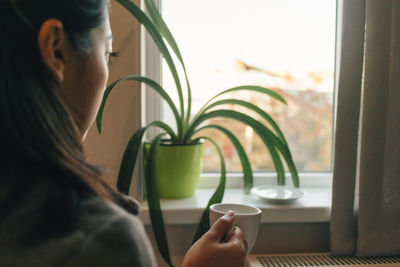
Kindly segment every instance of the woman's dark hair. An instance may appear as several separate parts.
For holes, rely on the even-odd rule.
[[[53,218],[42,218],[41,226],[48,232],[58,234],[71,228],[76,214],[77,200],[82,195],[96,195],[106,199],[112,191],[101,180],[101,170],[87,163],[76,124],[60,98],[53,79],[42,61],[38,46],[37,36],[42,23],[51,17],[61,21],[70,43],[82,60],[90,53],[92,31],[104,23],[109,0],[0,0],[0,188],[7,188],[7,197],[0,198],[0,218],[7,216],[15,206],[25,201],[24,196],[38,184],[51,185],[42,187],[47,198],[43,202],[43,209]]]

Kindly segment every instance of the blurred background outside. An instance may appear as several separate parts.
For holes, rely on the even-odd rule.
[[[296,166],[300,172],[318,172],[331,171],[333,110],[335,31],[336,1],[331,0],[186,0],[163,0],[162,5],[162,13],[180,48],[186,65],[192,89],[193,101],[192,117],[207,100],[221,91],[236,86],[248,84],[260,85],[277,91],[288,101],[287,106],[266,96],[262,96],[258,93],[239,92],[233,93],[231,97],[249,101],[269,113],[277,122],[288,141]],[[219,124],[231,130],[239,139],[246,150],[254,171],[274,171],[274,166],[267,150],[258,136],[248,126],[232,120],[224,119],[215,119],[210,122]],[[241,171],[240,161],[230,141],[222,134],[214,130],[210,130],[206,133],[219,143],[224,152],[228,172]],[[203,168],[206,173],[219,170],[219,158],[212,144],[205,142]],[[162,84],[177,102],[176,90],[171,75],[163,61]],[[173,118],[166,104],[163,108],[163,119],[170,122]],[[256,118],[255,114],[247,113]]]

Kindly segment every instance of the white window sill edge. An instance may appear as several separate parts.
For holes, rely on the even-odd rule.
[[[227,188],[222,202],[227,203],[238,203],[256,206],[262,210],[261,223],[295,223],[326,222],[330,222],[331,206],[331,186],[318,187],[312,186],[301,186],[308,193],[305,197],[286,204],[277,204],[271,203],[250,194],[245,194],[241,188]],[[161,204],[163,215],[164,223],[169,225],[198,224],[203,210],[215,189],[201,188],[196,191],[195,196],[189,198],[176,200],[162,199]],[[147,202],[141,202],[141,211],[139,216],[145,225],[150,225],[150,217]]]

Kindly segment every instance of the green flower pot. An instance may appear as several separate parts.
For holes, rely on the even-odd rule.
[[[188,198],[193,196],[197,187],[199,181],[202,164],[203,148],[203,142],[200,142],[192,144],[174,144],[167,141],[163,141],[158,148],[155,158],[155,176],[157,188],[160,198],[176,199],[183,198]],[[145,143],[144,150],[144,159],[146,159],[150,147],[150,143]]]

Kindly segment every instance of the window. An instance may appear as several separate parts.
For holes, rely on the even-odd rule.
[[[246,84],[255,84],[274,89],[284,96],[289,105],[285,106],[266,97],[260,98],[258,94],[237,94],[232,96],[252,102],[265,109],[274,117],[287,139],[299,172],[330,172],[332,159],[333,105],[336,5],[336,0],[216,0],[205,0],[201,1],[189,0],[167,0],[162,2],[162,13],[180,48],[187,68],[193,95],[193,112],[197,111],[205,101],[220,91],[234,86]],[[225,125],[237,134],[248,153],[253,169],[260,172],[274,171],[274,167],[265,148],[259,138],[253,133],[252,129],[238,122],[227,120],[220,120],[218,124]],[[228,139],[214,131],[208,132],[217,140],[223,149],[228,171],[242,171],[238,158]],[[204,150],[204,172],[216,172],[219,167],[219,159],[212,146],[206,143]],[[158,68],[162,74],[160,79],[165,89],[170,90],[173,97],[176,93],[170,74],[162,71],[164,62]],[[154,104],[148,104],[147,112],[166,121],[170,120],[172,116],[166,107],[154,112]],[[156,51],[149,49],[145,52],[147,57]],[[151,63],[151,69],[160,75]],[[147,101],[155,100],[148,96]],[[155,60],[156,66],[161,61]]]

